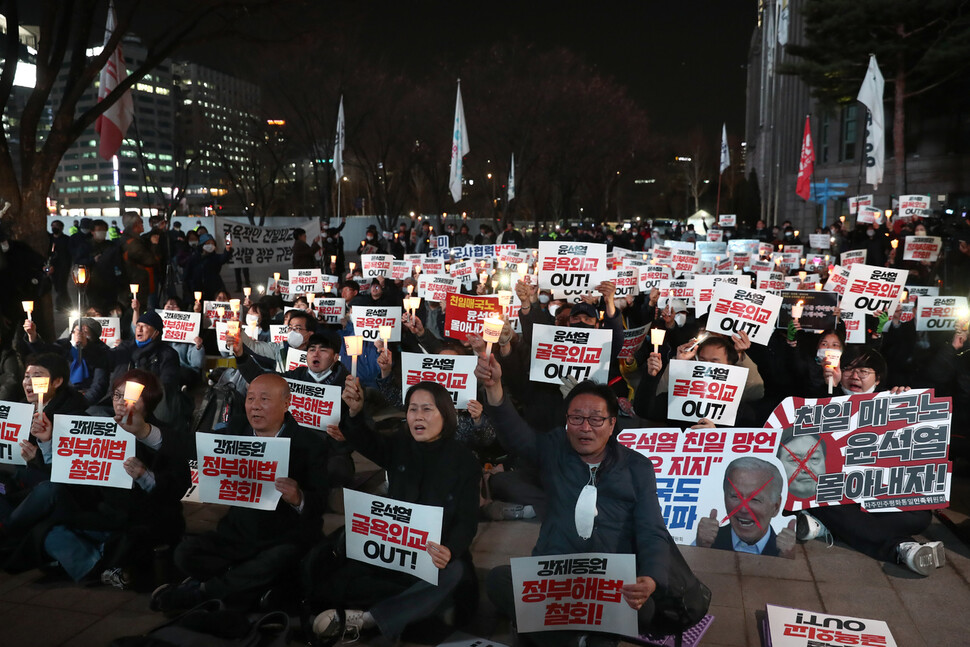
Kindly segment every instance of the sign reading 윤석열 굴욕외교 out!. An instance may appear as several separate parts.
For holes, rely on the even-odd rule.
[[[955,331],[959,325],[968,323],[968,301],[966,297],[941,296],[931,296],[917,298],[915,318],[917,331]]]
[[[702,418],[711,419],[715,424],[730,426],[734,424],[749,370],[744,367],[687,360],[671,360],[668,367],[668,406],[667,413],[669,419],[695,423]]]
[[[633,583],[636,579],[636,560],[633,554],[591,553],[510,558],[515,610],[516,629],[520,633],[559,630],[588,630],[630,636],[638,635],[637,613],[623,598],[621,589],[625,583]]]
[[[817,399],[788,398],[781,403],[770,416],[765,426],[783,430],[779,454],[786,469],[789,483],[789,499],[785,509],[796,510],[822,506],[857,503],[870,512],[943,508],[948,506],[952,466],[948,460],[951,420],[951,399],[935,396],[932,390],[919,389],[893,395],[887,392]]]
[[[338,424],[340,419],[341,387],[336,385],[327,385],[290,379],[286,379],[290,389],[290,405],[288,410],[297,422],[303,426],[321,431],[325,431],[328,424]]]
[[[735,333],[746,332],[752,344],[767,345],[774,328],[775,321],[781,308],[782,300],[780,296],[727,283],[720,283],[715,286],[707,326],[710,331],[728,335]]]
[[[554,297],[576,302],[585,294],[591,294],[601,282],[609,278],[607,267],[607,245],[600,243],[592,243],[539,241],[539,286],[543,289],[551,289],[554,293]]]
[[[607,383],[609,376],[609,368],[612,345],[612,330],[571,328],[536,324],[533,328],[533,337],[530,381],[561,384],[562,378],[571,377],[581,382],[587,379],[603,384]]]
[[[132,479],[124,468],[124,461],[135,455],[135,437],[120,427],[113,418],[57,414],[53,418],[51,481],[57,483],[93,485],[131,489]]]
[[[197,433],[196,439],[199,479],[199,494],[201,502],[214,503],[265,510],[275,510],[282,494],[275,486],[276,479],[288,477],[290,439],[283,437],[255,437]]]
[[[435,355],[401,352],[402,392],[422,381],[434,382],[443,386],[449,393],[457,409],[467,409],[469,401],[477,398],[477,379],[474,373],[477,363],[477,356]]]
[[[375,566],[409,574],[432,584],[437,584],[439,570],[434,564],[428,550],[428,542],[440,543],[441,539],[443,508],[399,501],[344,488],[346,552],[347,557]]]
[[[862,311],[869,313],[885,310],[891,317],[899,303],[900,297],[909,271],[878,267],[860,263],[850,267],[845,289],[840,305],[840,309]]]
[[[26,463],[21,454],[20,442],[27,442],[34,412],[34,405],[27,403],[17,403],[5,401],[0,401],[0,463],[20,465],[25,465]]]
[[[163,322],[162,341],[181,343],[194,343],[195,339],[201,335],[201,313],[163,310],[160,313]]]
[[[659,502],[665,524],[676,543],[689,546],[697,540],[699,521],[713,510],[720,528],[718,540],[713,541],[712,547],[733,550],[733,542],[726,541],[732,530],[749,545],[756,545],[764,536],[773,539],[792,519],[781,516],[787,492],[783,467],[776,454],[781,431],[773,429],[703,429],[683,431],[677,428],[623,429],[617,437],[620,443],[650,459],[654,464]],[[780,554],[773,541],[767,541],[761,554],[775,556]],[[698,540],[697,545],[709,545]]]
[[[355,334],[362,336],[364,340],[373,342],[381,338],[380,333],[381,326],[390,326],[390,342],[399,342],[401,337],[402,306],[351,306],[351,319],[353,323]]]

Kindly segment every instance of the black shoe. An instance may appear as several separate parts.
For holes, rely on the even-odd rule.
[[[150,600],[150,609],[154,611],[160,611],[167,614],[180,612],[193,608],[205,599],[199,581],[189,578],[179,584],[168,584],[158,587],[152,594]]]

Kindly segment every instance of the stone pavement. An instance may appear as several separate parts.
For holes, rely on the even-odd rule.
[[[711,612],[716,618],[701,643],[706,646],[759,646],[757,615],[768,602],[816,611],[886,620],[899,647],[933,647],[969,645],[965,615],[970,606],[970,550],[948,526],[936,519],[925,535],[927,539],[945,541],[947,565],[924,579],[897,565],[883,564],[838,545],[829,548],[821,539],[797,547],[794,561],[688,547],[682,549],[690,565],[713,592]],[[105,646],[115,637],[144,632],[163,621],[163,617],[148,610],[148,595],[104,587],[82,588],[65,581],[45,582],[38,570],[15,576],[0,574],[0,645],[39,647],[63,645],[72,647]],[[483,522],[472,548],[481,575],[488,569],[507,562],[508,557],[529,554],[540,528],[535,521]],[[513,646],[508,622],[498,617],[483,594],[480,611],[472,626],[464,628],[468,633]],[[951,509],[945,512],[959,533],[970,530],[970,519],[962,511],[970,511],[970,479],[955,479]],[[213,527],[221,513],[217,507],[192,504],[185,510],[191,531],[201,531]],[[342,516],[328,514],[327,529],[342,524]]]

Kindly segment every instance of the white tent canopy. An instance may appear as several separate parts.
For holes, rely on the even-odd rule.
[[[715,224],[715,218],[708,212],[704,210],[699,210],[687,219],[687,224],[693,224],[696,234],[700,236],[706,235],[707,231]]]

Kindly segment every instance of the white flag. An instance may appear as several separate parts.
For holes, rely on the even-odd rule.
[[[514,153],[512,153],[511,158],[510,170],[508,179],[507,200],[510,201],[515,197],[515,191],[514,168]]]
[[[345,123],[343,101],[342,95],[341,97],[338,111],[333,159],[333,167],[335,171],[336,179],[338,183],[343,176],[343,155],[345,144]]]
[[[883,179],[885,152],[885,124],[883,99],[885,82],[882,74],[879,69],[875,55],[871,55],[867,72],[859,93],[857,99],[868,108],[868,121],[866,139],[866,182],[876,189]]]
[[[100,135],[99,154],[104,160],[109,160],[118,153],[127,130],[133,119],[133,102],[130,89],[121,98],[96,119],[96,132]],[[98,101],[102,100],[128,77],[120,41],[100,71]],[[117,24],[113,1],[109,4],[104,41],[106,46],[113,35]]]
[[[453,198],[456,203],[461,199],[462,189],[462,159],[470,150],[460,89],[460,81],[459,81],[453,130],[453,142],[451,156],[449,187]]]
[[[778,43],[783,46],[787,44],[788,40],[789,24],[789,0],[777,0],[778,23],[777,34]]]
[[[722,174],[730,165],[730,157],[726,132],[726,124],[722,124],[722,138],[720,156],[720,173]]]

